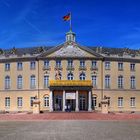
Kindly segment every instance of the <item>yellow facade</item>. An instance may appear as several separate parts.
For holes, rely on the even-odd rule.
[[[67,40],[65,44],[50,49],[46,51],[39,53],[35,55],[27,55],[17,56],[17,54],[13,54],[8,57],[1,55],[0,62],[0,102],[0,111],[26,111],[33,112],[33,106],[31,106],[31,97],[36,97],[39,99],[40,103],[39,107],[40,111],[50,111],[50,106],[52,106],[53,112],[55,106],[54,102],[55,100],[59,105],[60,103],[61,111],[64,111],[64,103],[67,104],[67,100],[69,104],[72,103],[73,107],[77,107],[77,111],[84,109],[88,111],[91,107],[92,110],[101,111],[101,102],[104,98],[109,100],[109,111],[113,112],[120,111],[124,112],[129,111],[140,111],[140,71],[140,57],[120,56],[107,56],[99,52],[91,51],[85,47],[80,47],[77,43]],[[22,76],[22,88],[18,89],[18,75]],[[118,79],[119,75],[123,77],[122,83],[120,84],[122,87],[118,89]],[[47,86],[44,86],[44,76],[48,76],[49,78]],[[32,80],[33,83],[35,83],[35,87],[31,89],[31,76],[35,76],[35,80]],[[22,63],[22,69],[20,70],[17,69],[17,65],[18,61]],[[61,67],[56,67],[56,63],[57,59],[61,61]],[[32,61],[35,62],[35,69],[31,69],[30,67]],[[80,80],[80,76],[81,72],[85,74],[85,79]],[[96,86],[92,84],[93,80],[92,78],[94,75],[96,78]],[[49,65],[44,69],[44,61],[49,61]],[[68,68],[68,60],[72,60],[72,67]],[[123,63],[123,69],[118,69],[118,63]],[[68,75],[70,72],[73,76],[73,79],[68,80]],[[56,74],[60,73],[61,75],[60,80],[56,79]],[[6,64],[10,64],[10,69],[5,71]],[[80,61],[83,60],[85,64],[81,68]],[[97,63],[96,67],[91,66],[93,61]],[[109,62],[110,67],[106,69],[106,62]],[[71,94],[70,100],[66,98],[67,94]],[[6,83],[10,86],[8,89],[5,89]],[[131,64],[135,65],[133,70],[131,70]],[[6,80],[6,76],[10,77],[10,81]],[[6,101],[6,97],[10,97],[10,101]],[[18,101],[18,97],[22,97],[22,101]],[[109,80],[104,77],[109,76]],[[135,79],[130,79],[132,75]],[[59,97],[63,97],[62,99],[59,100]],[[91,93],[91,100],[90,98],[90,91]],[[89,103],[90,99],[92,103]],[[74,97],[78,95],[77,92],[79,97]],[[66,100],[64,101],[64,96]],[[78,99],[78,101],[74,100]]]

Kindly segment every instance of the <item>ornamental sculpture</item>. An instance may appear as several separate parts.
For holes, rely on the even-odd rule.
[[[55,80],[61,80],[61,73],[59,69],[56,69]]]

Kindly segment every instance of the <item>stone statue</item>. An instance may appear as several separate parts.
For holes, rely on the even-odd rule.
[[[55,79],[57,80],[61,80],[61,74],[59,70],[58,69],[56,70]]]

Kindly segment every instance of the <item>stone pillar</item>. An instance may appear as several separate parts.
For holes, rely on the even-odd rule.
[[[91,91],[89,91],[88,96],[88,111],[92,111],[91,104]]]
[[[79,94],[77,90],[76,92],[76,107],[75,111],[79,111]]]
[[[65,104],[66,106],[65,99],[66,101],[65,96],[65,90],[63,90],[63,111],[65,111]]]
[[[50,91],[50,95],[49,98],[50,96],[49,100],[50,112],[54,111],[53,110],[53,93],[54,92]]]

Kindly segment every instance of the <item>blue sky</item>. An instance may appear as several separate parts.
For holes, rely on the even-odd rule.
[[[136,49],[140,48],[140,0],[0,0],[0,48],[12,48],[14,45],[16,48],[25,47],[30,47],[43,45],[50,46],[54,46],[59,44],[65,41],[65,34],[69,29],[69,22],[63,22],[62,17],[71,11],[72,13],[72,18],[73,30],[77,36],[77,42],[82,45],[89,46],[95,46],[118,47],[126,47]]]

